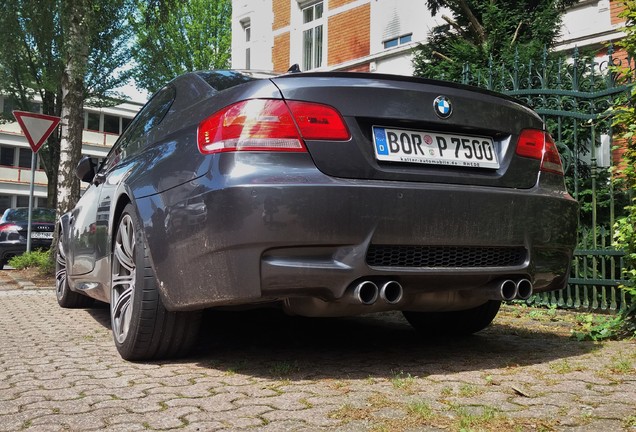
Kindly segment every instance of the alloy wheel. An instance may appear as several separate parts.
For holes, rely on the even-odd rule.
[[[132,218],[129,214],[124,214],[120,222],[115,241],[113,254],[112,277],[111,310],[111,317],[113,334],[119,344],[123,343],[126,339],[130,328],[132,314],[136,275],[135,252],[135,231]]]
[[[58,244],[56,258],[56,272],[55,276],[56,292],[57,298],[60,299],[63,297],[65,292],[67,288],[67,268],[65,252],[64,252],[61,241]]]

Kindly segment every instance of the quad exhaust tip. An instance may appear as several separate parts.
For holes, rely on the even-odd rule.
[[[499,294],[501,299],[505,301],[509,301],[514,300],[517,296],[518,291],[517,290],[517,284],[512,280],[505,280],[500,283],[499,288]]]
[[[504,301],[510,301],[515,299],[526,300],[530,298],[533,294],[533,286],[531,281],[525,278],[517,281],[509,280],[504,280],[499,283],[497,290],[498,297]]]
[[[392,280],[384,282],[379,286],[375,282],[368,280],[359,282],[354,288],[353,293],[354,299],[358,302],[365,305],[372,305],[380,298],[385,302],[392,305],[399,303],[403,297],[403,288],[399,282]]]
[[[361,303],[365,305],[370,305],[374,304],[377,300],[379,296],[379,288],[374,282],[370,281],[362,281],[355,286],[354,291],[354,298]]]
[[[518,299],[525,300],[529,299],[533,293],[533,286],[529,279],[521,279],[516,283],[517,297]]]
[[[403,296],[403,289],[400,283],[396,281],[388,281],[383,284],[380,289],[380,298],[387,303],[392,304],[396,304],[400,302]]]

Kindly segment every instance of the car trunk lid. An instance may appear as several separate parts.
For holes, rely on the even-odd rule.
[[[344,118],[352,136],[350,141],[306,141],[307,148],[317,167],[327,175],[345,178],[463,184],[519,188],[530,188],[536,184],[541,161],[517,155],[515,149],[520,132],[526,128],[543,129],[542,121],[532,110],[511,99],[491,92],[456,84],[417,78],[374,74],[333,73],[292,74],[279,76],[272,79],[285,99],[316,102],[332,106],[337,109]]]

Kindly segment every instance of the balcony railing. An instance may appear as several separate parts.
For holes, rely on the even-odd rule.
[[[110,148],[115,142],[119,136],[119,135],[111,133],[107,133],[85,129],[83,132],[83,136],[82,141],[84,145],[99,146]],[[16,122],[0,124],[0,134],[2,133],[15,136],[24,136],[19,126]]]
[[[31,180],[31,169],[29,168],[16,167],[4,166],[0,166],[0,182],[10,183],[29,184]],[[47,176],[43,170],[36,170],[35,175],[35,184],[43,186],[47,184]]]

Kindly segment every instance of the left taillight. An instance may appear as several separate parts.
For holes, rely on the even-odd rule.
[[[5,223],[0,225],[0,240],[6,241],[15,240],[20,240],[20,230],[21,230],[20,226],[12,223]]]
[[[325,140],[348,140],[350,135],[340,114],[333,108],[325,105],[305,102],[291,101],[287,104],[284,100],[252,99],[233,104],[218,111],[200,123],[197,134],[198,147],[201,153],[208,154],[237,151],[267,151],[306,152],[302,139]]]
[[[541,161],[540,170],[543,171],[555,173],[560,175],[564,174],[562,163],[556,144],[548,132],[536,129],[524,129],[520,135],[517,144],[516,153],[521,156],[536,159]]]

